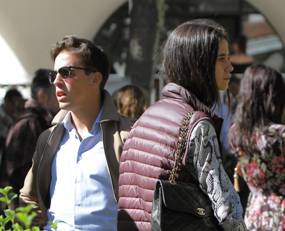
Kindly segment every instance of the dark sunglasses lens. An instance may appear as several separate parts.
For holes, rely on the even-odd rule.
[[[70,74],[71,71],[69,67],[63,67],[59,69],[58,72],[62,77],[63,78],[67,78],[71,75]]]
[[[48,77],[51,84],[53,84],[54,81],[56,77],[57,72],[55,71],[50,71]]]

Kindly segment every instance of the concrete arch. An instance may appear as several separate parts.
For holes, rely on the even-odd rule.
[[[40,67],[52,67],[49,54],[50,49],[53,44],[67,34],[74,34],[91,39],[104,22],[125,0],[86,0],[82,1],[74,0],[51,0],[47,1],[29,0],[22,1],[14,0],[0,0],[0,34],[14,53],[25,70],[22,77],[30,79],[33,72]],[[16,83],[20,73],[14,76],[10,66],[10,78],[14,78]],[[1,78],[3,83],[3,75]],[[2,66],[1,69],[6,68]]]
[[[31,0],[20,1],[16,0],[0,0],[0,34],[14,53],[23,67],[23,75],[28,81],[31,77],[33,72],[40,67],[53,67],[49,57],[49,51],[53,43],[67,34],[74,34],[91,39],[108,17],[122,4],[128,0],[86,0],[82,1],[74,0],[51,0],[47,1]],[[264,14],[279,34],[284,44],[285,41],[285,25],[282,21],[285,4],[284,0],[273,0],[269,1],[261,0],[246,0],[250,3]],[[19,73],[14,75],[10,67],[1,66],[0,62],[1,69],[5,68],[9,68],[10,72],[9,78],[14,78],[16,83],[17,75],[19,79]]]
[[[258,10],[267,18],[269,22],[274,28],[279,35],[282,42],[285,44],[285,24],[283,23],[285,2],[284,0],[273,0],[269,1],[259,0],[245,0],[251,4]]]

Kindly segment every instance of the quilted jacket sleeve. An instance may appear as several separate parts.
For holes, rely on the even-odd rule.
[[[188,150],[191,161],[194,166],[194,173],[200,185],[200,187],[209,197],[212,203],[212,206],[216,217],[225,230],[246,230],[242,217],[242,208],[238,194],[235,192],[232,184],[223,167],[220,153],[219,144],[215,130],[211,123],[206,120],[202,120],[196,125],[191,134]]]

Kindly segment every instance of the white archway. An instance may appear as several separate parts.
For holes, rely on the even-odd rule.
[[[268,20],[270,24],[274,27],[276,31],[279,35],[281,40],[282,40],[283,44],[285,44],[285,25],[283,22],[284,15],[285,1],[283,0],[272,0],[268,1],[264,0],[245,0],[251,4],[263,14]]]
[[[66,34],[76,34],[80,36],[92,39],[95,33],[109,16],[121,5],[128,0],[86,0],[82,1],[74,0],[51,0],[47,1],[31,0],[20,1],[16,0],[0,0],[0,34],[7,43],[10,50],[16,55],[13,56],[18,58],[18,69],[22,75],[30,79],[34,71],[41,67],[51,67],[52,64],[49,57],[49,52],[52,45]],[[269,21],[279,34],[283,42],[285,42],[285,25],[282,21],[285,4],[284,0],[273,0],[269,1],[261,0],[246,0],[250,3],[266,16]],[[7,66],[0,62],[2,78],[6,77],[3,73],[6,67],[9,71],[9,79],[16,82],[21,74],[16,71],[17,65],[15,65],[13,71]],[[0,51],[0,59],[7,59],[7,63],[13,62]]]
[[[14,70],[19,69],[13,73],[10,68],[9,83],[14,83],[18,82],[19,75],[27,76],[30,79],[34,71],[41,67],[51,67],[52,64],[50,60],[49,51],[53,44],[67,34],[75,34],[79,36],[91,39],[95,33],[109,16],[122,4],[127,0],[86,0],[82,1],[74,0],[50,0],[46,1],[30,0],[21,1],[15,0],[0,0],[0,35],[8,45],[5,49],[15,54],[18,59],[19,67],[15,66]],[[1,46],[0,49],[0,59],[9,59],[2,52]],[[0,63],[1,73],[8,67]],[[5,77],[2,74],[1,79]],[[21,66],[24,68],[19,68]]]

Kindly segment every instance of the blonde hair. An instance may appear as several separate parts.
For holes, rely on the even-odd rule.
[[[146,100],[143,91],[138,87],[134,85],[128,85],[121,88],[114,93],[113,98],[115,104],[119,113],[122,115],[134,120],[138,119],[142,114],[144,111],[146,107]]]

